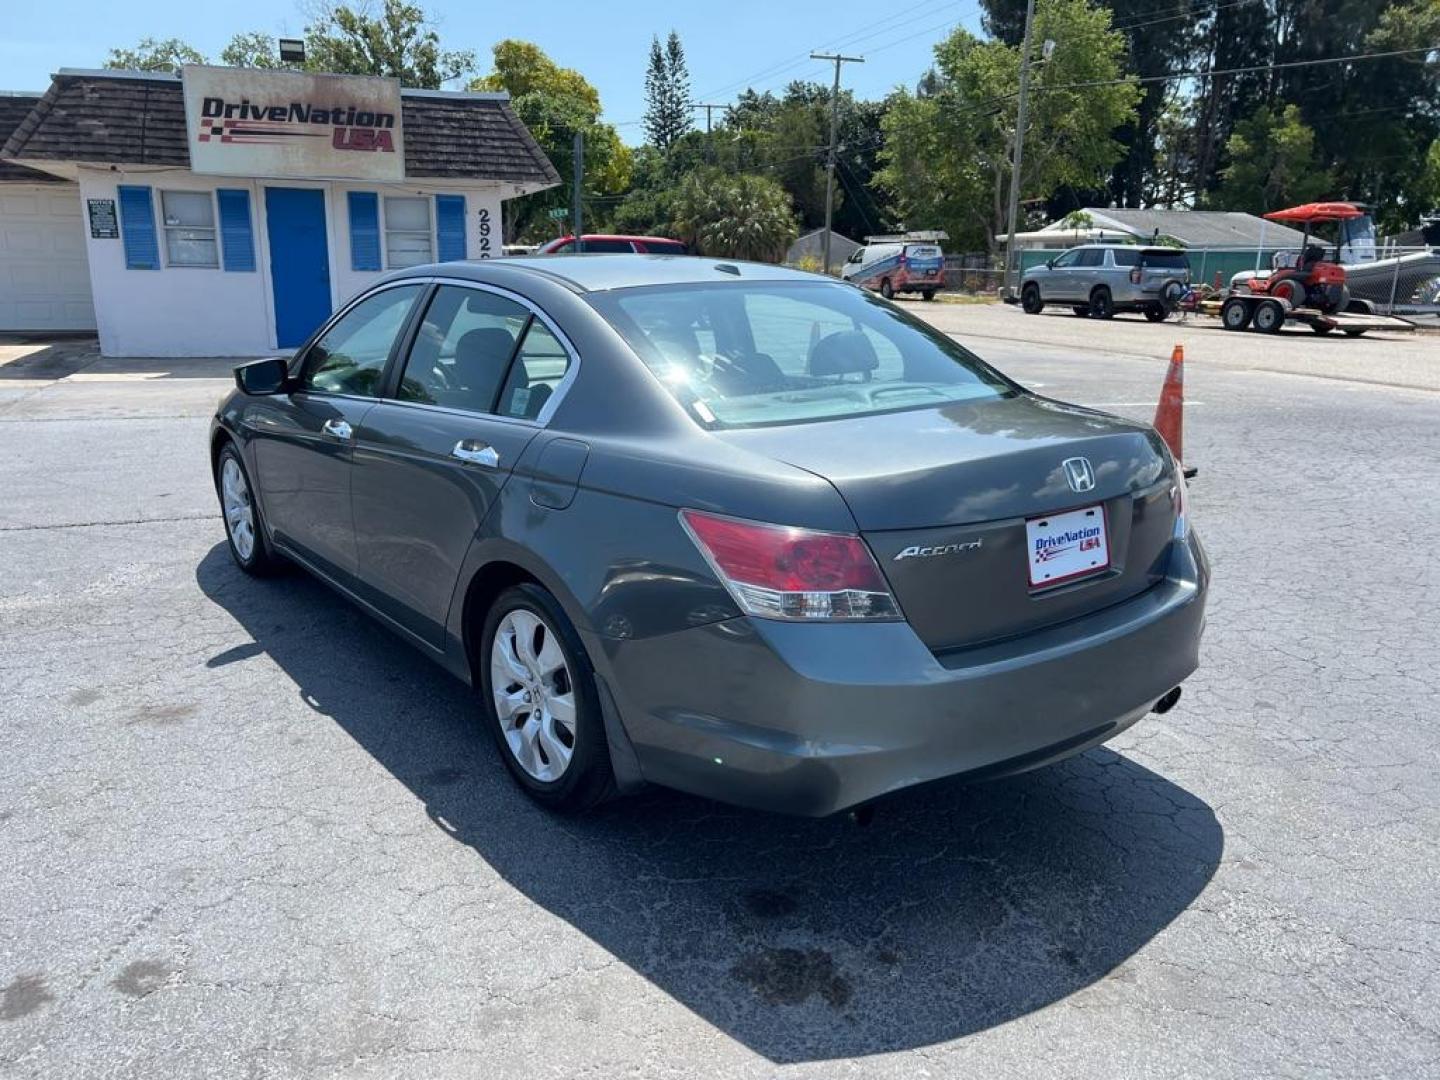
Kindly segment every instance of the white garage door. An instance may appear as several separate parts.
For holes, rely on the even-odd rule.
[[[84,226],[78,188],[69,184],[24,184],[4,183],[0,185],[0,330],[93,330],[96,325],[86,253]]]

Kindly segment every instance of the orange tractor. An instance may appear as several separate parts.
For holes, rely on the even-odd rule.
[[[1302,224],[1304,236],[1301,250],[1293,265],[1279,267],[1268,274],[1241,274],[1232,280],[1230,293],[1219,308],[1223,326],[1229,330],[1242,330],[1249,326],[1266,333],[1277,333],[1288,318],[1308,323],[1315,332],[1324,334],[1338,328],[1355,337],[1374,327],[1358,325],[1358,320],[1375,314],[1372,306],[1363,300],[1352,300],[1346,285],[1346,269],[1339,264],[1339,242],[1330,260],[1322,244],[1311,244],[1312,225],[1319,222],[1337,222],[1365,216],[1365,210],[1349,202],[1310,203],[1263,215],[1269,220]],[[1358,318],[1346,318],[1347,313]]]

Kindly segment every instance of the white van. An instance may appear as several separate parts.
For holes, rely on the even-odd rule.
[[[944,286],[944,254],[936,236],[943,238],[943,234],[908,234],[900,237],[868,237],[865,245],[857,249],[842,266],[841,277],[863,287],[877,291],[887,299],[904,292],[919,292],[927,302]]]

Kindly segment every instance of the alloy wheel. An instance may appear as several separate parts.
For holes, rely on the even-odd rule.
[[[248,563],[255,551],[255,520],[250,491],[243,472],[235,458],[227,455],[224,459],[221,470],[221,491],[222,507],[230,540],[241,560]]]
[[[576,700],[572,675],[557,633],[542,617],[524,608],[515,608],[505,615],[496,629],[491,646],[490,681],[497,717],[510,752],[522,769],[534,779],[548,784],[559,779],[570,764],[576,745]]]

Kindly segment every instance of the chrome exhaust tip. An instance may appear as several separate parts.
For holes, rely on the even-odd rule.
[[[1161,697],[1154,705],[1151,710],[1154,714],[1161,715],[1169,711],[1177,704],[1181,697],[1182,691],[1181,687],[1176,686]]]

